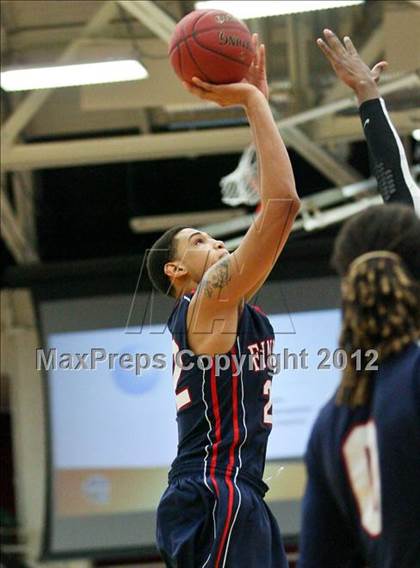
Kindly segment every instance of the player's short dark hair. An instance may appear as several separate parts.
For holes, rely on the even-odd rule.
[[[333,256],[333,264],[343,277],[342,288],[342,300],[343,316],[340,346],[347,354],[347,362],[337,394],[336,403],[354,406],[365,404],[371,396],[373,371],[366,368],[366,355],[369,350],[378,354],[377,364],[391,355],[399,353],[420,337],[420,221],[413,209],[402,205],[382,205],[369,208],[346,223],[337,238]],[[362,364],[354,355],[359,351]]]
[[[177,225],[169,229],[158,238],[149,250],[147,257],[146,265],[149,278],[155,289],[168,296],[174,296],[173,287],[169,278],[164,271],[164,267],[166,263],[177,259],[177,253],[175,241],[175,235],[186,227],[182,225]]]

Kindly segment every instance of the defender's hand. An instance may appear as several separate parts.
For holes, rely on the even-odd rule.
[[[379,96],[376,86],[380,78],[382,71],[387,67],[388,63],[384,61],[379,62],[371,69],[360,57],[350,38],[346,36],[342,43],[336,35],[329,29],[323,30],[325,41],[318,37],[317,44],[320,48],[330,63],[337,76],[348,86],[355,91],[358,95],[363,91],[370,89],[372,95],[375,92]]]
[[[248,83],[258,88],[263,94],[268,101],[269,97],[269,89],[266,74],[266,62],[265,45],[259,43],[259,38],[257,33],[254,33],[252,37],[255,52],[255,56],[246,76],[243,80],[244,83]]]
[[[214,102],[223,107],[232,106],[241,106],[246,107],[252,98],[258,91],[257,87],[247,82],[243,82],[228,84],[218,85],[205,82],[196,77],[192,77],[192,83],[183,82],[184,87],[191,93],[202,99]]]

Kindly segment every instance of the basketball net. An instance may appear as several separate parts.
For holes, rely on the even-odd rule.
[[[251,206],[255,206],[259,204],[260,200],[260,196],[258,190],[258,175],[257,158],[255,146],[251,144],[243,153],[236,169],[231,173],[221,179],[220,184],[222,196],[222,202],[233,207],[241,204],[245,204]]]

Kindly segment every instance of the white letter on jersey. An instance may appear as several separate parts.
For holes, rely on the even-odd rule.
[[[382,529],[381,500],[381,487],[377,438],[375,422],[371,420],[366,423],[355,426],[347,437],[343,445],[343,455],[352,490],[358,506],[361,525],[370,536],[375,537],[381,533]]]
[[[179,347],[173,338],[172,340],[173,362],[173,385],[175,393],[176,405],[177,411],[179,411],[191,402],[190,394],[189,393],[188,388],[183,389],[179,392],[177,392],[177,385],[181,374],[182,368],[178,363],[178,359],[177,354],[179,351]],[[180,355],[181,361],[183,357]]]

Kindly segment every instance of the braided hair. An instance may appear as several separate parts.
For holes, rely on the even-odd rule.
[[[333,257],[333,264],[342,277],[342,310],[343,314],[340,347],[347,353],[347,365],[343,373],[336,399],[337,404],[346,404],[352,407],[367,404],[372,391],[372,376],[374,371],[362,366],[354,356],[357,351],[366,357],[371,349],[377,353],[379,363],[390,356],[401,352],[412,342],[420,339],[420,221],[409,207],[399,205],[373,206],[353,218],[343,227],[336,241]]]

